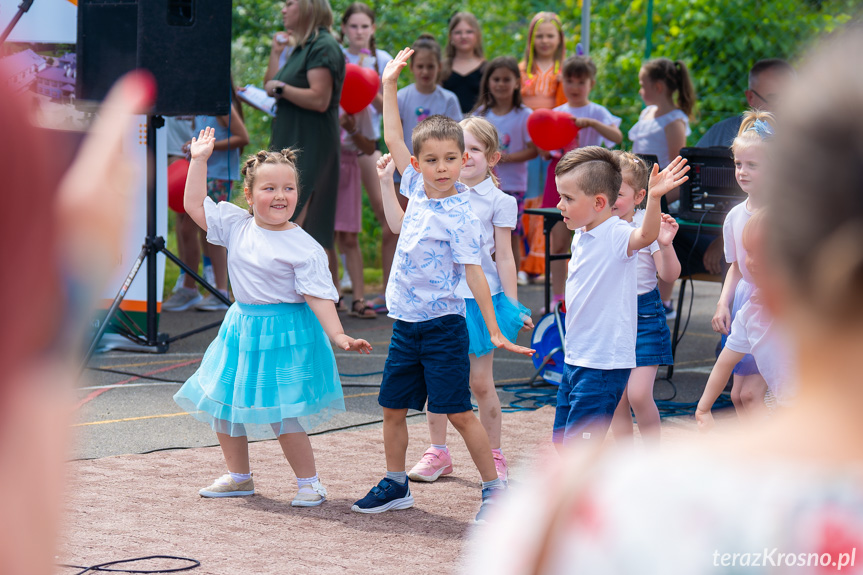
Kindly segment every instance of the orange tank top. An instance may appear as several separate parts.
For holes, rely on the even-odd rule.
[[[553,65],[547,70],[543,71],[534,66],[535,70],[532,77],[528,77],[525,62],[520,62],[519,67],[521,74],[521,92],[523,101],[526,106],[533,110],[541,108],[553,108],[566,102],[561,83]]]

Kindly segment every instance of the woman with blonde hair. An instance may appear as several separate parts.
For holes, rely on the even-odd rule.
[[[267,93],[277,99],[276,115],[272,124],[271,149],[296,148],[300,150],[297,162],[297,172],[303,176],[299,185],[300,195],[294,218],[324,248],[333,248],[335,209],[339,180],[340,128],[338,114],[340,97],[345,74],[345,60],[338,41],[332,36],[333,14],[328,0],[287,0],[281,10],[285,28],[291,30],[296,45],[285,64],[265,86]]]

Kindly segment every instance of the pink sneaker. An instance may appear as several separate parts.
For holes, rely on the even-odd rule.
[[[504,484],[508,484],[508,467],[506,459],[504,455],[493,452],[493,457],[496,469],[497,474],[499,478]]]
[[[453,472],[452,462],[451,457],[448,451],[438,449],[434,447],[430,447],[424,454],[420,460],[409,472],[408,476],[411,480],[425,482],[433,482],[443,475],[449,474]]]

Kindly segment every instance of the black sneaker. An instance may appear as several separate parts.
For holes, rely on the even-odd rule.
[[[384,478],[363,498],[356,502],[352,507],[352,511],[362,513],[381,513],[389,510],[406,509],[413,506],[414,500],[410,492],[409,485],[409,479],[402,485],[395,481],[387,478]]]

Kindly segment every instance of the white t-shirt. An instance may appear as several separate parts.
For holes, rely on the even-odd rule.
[[[347,62],[353,64],[372,69],[375,69],[375,63],[377,63],[377,71],[378,75],[382,74],[387,64],[394,58],[385,51],[376,48],[376,58],[373,58],[368,54],[363,53],[355,55],[350,53],[345,46],[342,49]],[[381,114],[376,110],[372,104],[368,108],[371,115],[371,120],[374,130],[374,140],[379,140],[381,136],[380,129]]]
[[[638,120],[629,131],[628,136],[633,143],[632,152],[638,154],[653,154],[657,156],[660,168],[665,168],[670,162],[672,158],[669,157],[667,138],[665,132],[665,127],[676,120],[683,120],[685,128],[685,135],[689,136],[691,132],[688,118],[682,110],[675,109],[658,117],[654,117],[657,106],[647,106],[641,113]]]
[[[757,287],[748,301],[740,309],[735,316],[730,333],[726,341],[726,347],[735,352],[753,355],[759,372],[764,378],[769,388],[780,405],[787,405],[791,403],[792,387],[792,364],[789,343],[783,339],[781,333],[773,324],[773,318],[762,304]]]
[[[752,285],[753,281],[745,262],[746,258],[746,251],[743,245],[742,238],[743,228],[753,214],[747,207],[748,201],[747,199],[730,210],[725,219],[723,226],[723,235],[725,259],[729,263],[737,262],[744,280]]]
[[[515,199],[494,186],[490,177],[468,191],[471,209],[482,225],[481,265],[489,285],[491,296],[503,291],[496,264],[492,257],[495,252],[495,227],[515,229],[517,222],[517,203]],[[465,280],[459,283],[455,293],[460,297],[467,298],[475,298]]]
[[[454,93],[439,86],[430,94],[422,94],[416,88],[415,84],[411,84],[398,91],[397,95],[399,114],[403,124],[404,140],[409,151],[413,154],[412,142],[411,138],[413,129],[423,120],[433,115],[440,114],[451,118],[456,121],[461,121],[463,117],[458,99]]]
[[[194,116],[176,116],[172,117],[165,117],[166,141],[167,151],[168,155],[181,156],[187,155],[182,148],[185,143],[191,140],[194,134]]]
[[[247,210],[228,202],[216,203],[208,197],[204,201],[208,243],[228,247],[228,269],[236,302],[247,304],[302,303],[305,295],[338,301],[338,293],[333,283],[325,251],[309,234],[299,227],[281,231],[268,230],[258,227],[253,217]]]
[[[634,368],[637,321],[637,305],[636,282],[637,270],[636,253],[628,255],[628,245],[634,228],[628,223],[616,216],[610,218],[590,231],[576,230],[573,239],[566,283],[565,362],[571,365],[604,370]]]
[[[354,115],[356,120],[356,130],[365,137],[369,139],[376,140],[375,132],[372,117],[373,106],[369,106]],[[342,128],[340,134],[341,147],[343,151],[357,151],[358,149],[352,137],[347,131]],[[344,114],[344,110],[340,106],[339,111],[340,118]]]
[[[527,128],[527,120],[533,110],[523,106],[519,108],[514,108],[504,116],[498,116],[491,110],[478,109],[477,113],[484,116],[498,130],[500,152],[510,154],[524,150],[531,141]],[[526,162],[514,162],[498,163],[495,170],[501,185],[502,190],[510,192],[525,192],[527,188],[528,170]]]
[[[589,118],[594,119],[603,124],[616,127],[620,125],[622,119],[615,116],[605,107],[594,102],[589,102],[587,105],[579,107],[573,107],[568,104],[564,104],[553,109],[555,110],[565,112],[577,118]],[[578,142],[574,141],[564,148],[566,152],[578,147],[595,146],[602,146],[610,148],[617,144],[603,137],[598,131],[593,128],[581,128],[578,133]]]
[[[637,257],[637,294],[642,295],[650,292],[657,287],[657,270],[655,261],[652,255],[660,250],[659,242],[655,241],[648,246],[639,250]],[[635,229],[642,225],[644,217],[644,210],[636,210],[631,224]]]
[[[441,199],[430,198],[425,194],[423,177],[409,164],[402,178],[400,193],[410,199],[404,216],[386,292],[386,298],[390,317],[409,322],[425,321],[446,315],[465,315],[465,301],[456,294],[456,289],[464,274],[464,264],[481,265],[482,225],[472,211],[466,186],[456,182],[457,194]]]

